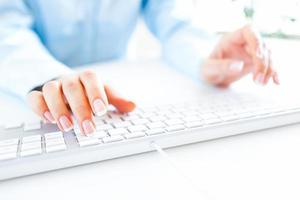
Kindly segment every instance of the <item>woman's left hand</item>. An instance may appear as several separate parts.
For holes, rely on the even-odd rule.
[[[279,84],[278,74],[275,70],[273,65],[270,51],[260,36],[251,26],[248,25],[234,32],[226,34],[220,41],[209,57],[203,64],[202,69],[202,73],[204,80],[211,84],[225,87],[238,80],[245,75],[249,73],[253,73],[253,79],[257,84],[266,85],[271,78],[275,84]]]

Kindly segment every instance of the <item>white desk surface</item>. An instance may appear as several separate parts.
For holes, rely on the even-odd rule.
[[[230,200],[242,200],[265,199],[279,200],[286,199],[293,200],[300,199],[299,187],[300,177],[300,124],[259,132],[174,148],[166,150],[170,157],[177,165],[202,191],[206,192],[215,199]],[[0,199],[6,200],[13,199],[75,199],[132,199],[152,200],[157,199],[190,199],[205,200],[196,194],[188,182],[182,178],[166,160],[157,153],[149,153],[102,162],[68,169],[0,182]],[[0,100],[0,121],[6,121],[15,118],[21,118],[29,115],[24,104],[1,93]],[[280,69],[282,73],[283,88],[288,88],[292,90],[291,83],[296,83],[297,77],[296,73],[287,73],[286,69]],[[287,65],[292,69],[297,71],[296,54],[293,50],[285,61],[277,62]],[[259,88],[251,83],[248,78],[237,84],[233,88]],[[286,55],[289,49],[285,45],[273,52],[279,56]],[[152,90],[158,86],[149,82],[145,89]],[[125,81],[128,85],[135,84],[140,80],[137,76],[135,82]],[[144,67],[155,64],[147,63],[139,63]],[[170,87],[171,83],[165,83],[164,87]],[[120,73],[113,78],[117,80],[121,73]],[[134,70],[123,67],[123,70]],[[153,96],[152,101],[158,100]],[[139,74],[143,72],[141,67]],[[267,88],[257,90],[269,90]],[[137,98],[143,96],[139,94]],[[123,65],[132,65],[124,63]]]

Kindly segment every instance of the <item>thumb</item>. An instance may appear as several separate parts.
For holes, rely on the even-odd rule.
[[[135,103],[122,97],[115,91],[110,87],[106,85],[104,86],[105,90],[108,100],[108,102],[114,106],[116,109],[122,113],[125,113],[130,112],[134,110],[136,106]]]
[[[209,59],[204,62],[204,63],[202,67],[202,71],[203,79],[207,82],[211,84],[218,85],[227,85],[239,79],[244,73],[243,74],[244,68],[244,62],[239,60],[225,59]]]

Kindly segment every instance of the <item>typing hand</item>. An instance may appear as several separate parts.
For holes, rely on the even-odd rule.
[[[272,77],[274,84],[279,84],[278,75],[274,68],[271,57],[271,51],[266,46],[259,34],[250,26],[248,25],[234,32],[228,34],[224,36],[209,57],[204,63],[202,67],[202,72],[204,80],[212,84],[225,87],[249,73],[253,73],[253,79],[257,84],[266,85]]]
[[[93,117],[93,113],[96,115],[105,115],[108,104],[112,104],[114,106],[121,112],[130,112],[135,108],[135,104],[121,97],[117,94],[110,87],[98,83],[95,73],[91,71],[85,71],[78,74],[69,75],[56,80],[45,83],[41,91],[33,91],[28,94],[28,101],[33,111],[39,115],[43,119],[48,122],[56,123],[61,130],[67,132],[73,128],[73,123],[71,117],[71,112],[73,113],[79,125],[82,132],[86,134],[91,134],[95,129],[95,125]]]

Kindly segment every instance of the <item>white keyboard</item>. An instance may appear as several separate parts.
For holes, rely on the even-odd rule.
[[[269,128],[300,122],[300,104],[287,101],[260,100],[247,96],[229,96],[221,94],[206,97],[200,101],[173,105],[163,105],[137,109],[131,113],[122,115],[113,111],[102,117],[96,117],[97,132],[88,137],[82,134],[78,127],[67,133],[60,132],[55,125],[44,124],[39,121],[23,122],[16,122],[7,124],[0,129],[0,180],[6,179],[53,170],[140,153],[154,150],[150,143],[154,142],[164,148],[172,147],[187,144]]]

